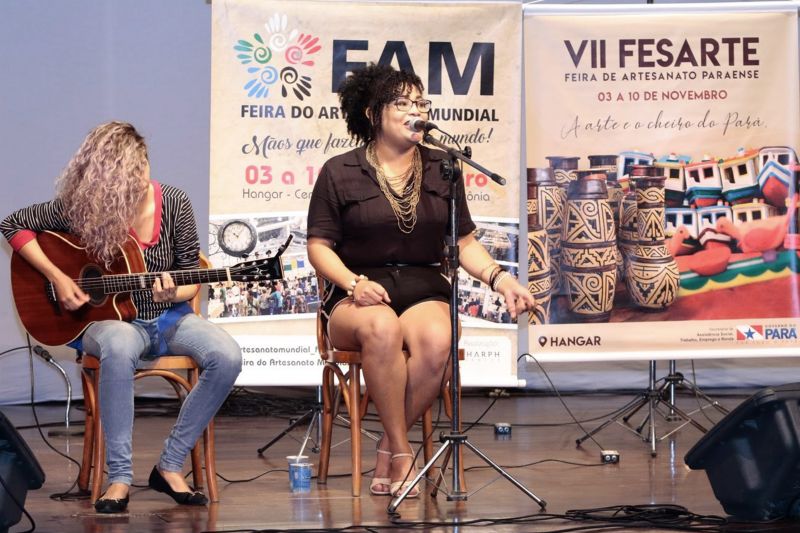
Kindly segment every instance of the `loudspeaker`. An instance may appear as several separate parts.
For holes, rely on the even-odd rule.
[[[0,414],[0,476],[3,482],[0,486],[0,531],[5,531],[20,520],[26,497],[27,491],[40,488],[45,480],[45,475],[33,454],[23,439],[1,411]]]
[[[705,434],[685,456],[685,462],[692,469],[704,469],[715,495],[728,514],[748,520],[770,520],[779,518],[800,516],[800,383],[792,383],[776,387],[763,389],[747,399]]]

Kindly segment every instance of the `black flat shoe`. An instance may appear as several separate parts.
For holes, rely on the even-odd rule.
[[[149,477],[148,484],[150,488],[158,492],[164,493],[168,495],[177,503],[183,505],[187,505],[202,506],[207,504],[208,500],[205,495],[200,492],[177,492],[173,490],[169,484],[163,477],[155,465]]]
[[[120,513],[126,512],[129,501],[129,497],[127,496],[122,499],[99,498],[95,503],[94,506],[96,512],[105,514]]]

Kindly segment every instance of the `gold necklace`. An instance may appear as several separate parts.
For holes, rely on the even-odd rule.
[[[375,149],[374,141],[367,146],[366,155],[368,163],[374,168],[379,186],[390,205],[396,217],[398,226],[401,232],[408,234],[412,232],[417,222],[416,209],[420,198],[422,171],[421,157],[419,148],[415,147],[411,163],[408,169],[399,175],[388,177],[383,171]]]

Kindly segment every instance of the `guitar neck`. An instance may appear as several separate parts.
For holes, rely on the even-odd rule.
[[[102,289],[102,293],[109,294],[146,290],[150,290],[157,279],[161,278],[163,272],[143,272],[139,273],[110,275],[104,275],[97,278],[84,278],[77,281],[80,288],[85,291]],[[176,286],[231,281],[229,269],[221,268],[219,269],[203,269],[170,271],[168,272]]]

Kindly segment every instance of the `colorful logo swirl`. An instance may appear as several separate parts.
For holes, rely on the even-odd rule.
[[[239,39],[233,48],[236,52],[236,57],[245,68],[250,77],[243,87],[248,97],[257,98],[267,98],[273,85],[279,83],[281,88],[280,93],[284,99],[292,95],[300,101],[311,95],[311,69],[314,65],[314,56],[321,48],[318,37],[292,29],[288,29],[288,19],[286,15],[276,13],[271,16],[265,26],[265,36],[255,32],[251,41]]]

